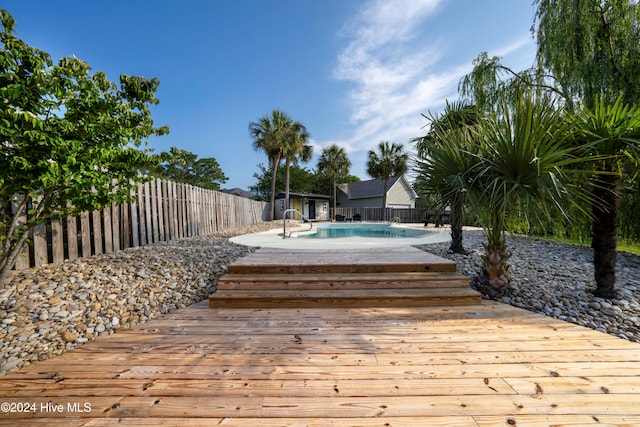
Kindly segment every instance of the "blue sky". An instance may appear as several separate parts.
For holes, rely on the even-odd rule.
[[[409,152],[409,139],[422,135],[426,121],[420,113],[441,112],[445,99],[455,100],[459,79],[471,70],[473,59],[482,51],[505,57],[503,62],[517,70],[531,66],[536,46],[529,33],[535,11],[529,0],[229,0],[140,1],[132,0],[89,1],[85,0],[4,0],[0,5],[15,17],[17,36],[50,53],[56,62],[60,57],[73,55],[88,62],[94,71],[104,71],[113,82],[122,74],[156,77],[161,81],[157,95],[161,103],[152,110],[155,124],[170,126],[170,135],[149,139],[149,146],[160,152],[174,146],[191,151],[201,157],[215,157],[229,179],[223,188],[246,188],[254,183],[258,163],[268,163],[264,153],[253,151],[248,124],[279,108],[308,127],[314,149],[314,159],[304,166],[314,169],[322,148],[335,143],[345,148],[353,165],[350,172],[364,180],[367,152],[383,140],[404,144]]]

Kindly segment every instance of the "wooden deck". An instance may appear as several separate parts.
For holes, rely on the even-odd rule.
[[[297,251],[278,249],[261,249],[229,265],[228,272],[218,283],[218,291],[210,297],[211,307],[259,308],[346,307],[393,307],[406,306],[427,307],[438,305],[478,304],[481,300],[481,294],[469,288],[469,277],[456,273],[456,263],[411,247],[379,249],[363,249],[344,251]]]
[[[23,412],[0,411],[0,425],[75,425],[302,426],[352,425],[365,426],[640,426],[640,344],[494,302],[424,307],[391,306],[248,308],[210,307],[207,300],[139,326],[93,341],[61,356],[28,367],[0,379],[0,400]]]

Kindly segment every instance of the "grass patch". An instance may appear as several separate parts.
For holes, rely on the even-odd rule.
[[[640,243],[636,242],[629,242],[625,240],[622,239],[618,241],[617,246],[618,251],[622,251],[631,253],[636,255],[640,255]]]
[[[590,246],[591,242],[576,238],[563,238],[555,236],[531,236],[539,239],[546,240],[563,243],[568,243],[586,247]],[[640,255],[640,243],[619,238],[617,244],[617,250],[637,255]]]

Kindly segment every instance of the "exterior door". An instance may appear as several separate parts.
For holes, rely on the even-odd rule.
[[[316,219],[316,207],[315,200],[309,200],[309,213],[308,215],[309,219],[313,220]]]

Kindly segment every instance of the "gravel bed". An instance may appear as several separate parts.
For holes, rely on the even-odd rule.
[[[260,224],[213,235],[187,238],[123,250],[113,254],[106,254],[14,272],[5,288],[0,290],[0,376],[40,360],[45,360],[105,334],[110,334],[119,329],[146,322],[161,314],[185,307],[208,297],[216,288],[218,279],[226,272],[226,265],[254,250],[254,248],[233,244],[227,239],[233,235],[264,231],[274,227],[282,226],[281,222]]]
[[[592,249],[586,247],[517,236],[508,238],[508,247],[512,256],[509,261],[512,282],[507,290],[495,299],[504,303],[587,327],[628,340],[640,342],[640,257],[632,254],[618,253],[616,279],[617,298],[609,300],[592,296],[595,289]],[[463,244],[469,255],[452,254],[448,252],[449,243],[443,243],[419,246],[422,250],[456,261],[458,271],[470,277],[472,286],[481,291],[475,284],[482,267],[483,243],[487,243],[483,231],[464,231]]]

